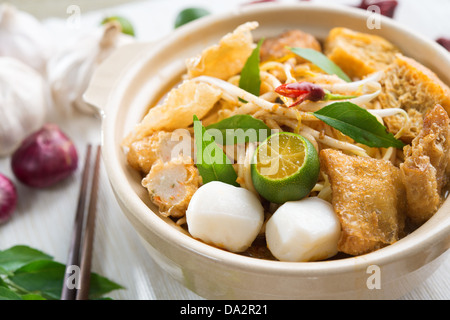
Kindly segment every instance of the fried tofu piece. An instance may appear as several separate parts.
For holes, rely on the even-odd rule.
[[[171,216],[176,218],[180,218],[184,216],[190,201],[193,195],[199,187],[201,183],[201,178],[197,169],[192,159],[180,156],[165,163],[160,159],[155,162],[151,168],[147,176],[142,180],[142,184],[148,191],[152,202],[156,204],[159,208],[160,213],[165,216]]]
[[[442,190],[448,182],[449,178],[447,172],[449,168],[450,152],[450,121],[447,112],[438,104],[425,115],[423,128],[417,137],[412,141],[412,145],[404,148],[405,160],[400,166],[403,181],[406,189],[407,209],[406,213],[413,223],[420,225],[427,221],[437,211],[443,200]]]
[[[395,53],[399,52],[397,48],[388,41],[381,37],[374,35],[358,32],[345,28],[338,27],[331,30],[328,35],[325,42],[324,47],[325,54],[334,62],[351,78],[362,78],[368,74],[385,69],[395,58]]]
[[[448,112],[450,112],[450,88],[440,80],[435,73],[430,70],[413,59],[397,54],[395,59],[391,65],[385,70],[380,82],[382,87],[382,91],[378,98],[382,108],[402,108],[408,112],[412,121],[401,139],[407,143],[411,142],[421,130],[423,125],[423,116],[437,104],[439,104]],[[404,121],[403,117],[399,115],[385,118],[386,125],[389,131],[395,134],[402,128]]]
[[[313,49],[317,51],[321,51],[321,46],[319,42],[313,35],[304,32],[296,29],[287,31],[280,35],[276,37],[265,39],[261,47],[260,52],[260,57],[262,62],[272,60],[278,60],[283,58],[287,56],[295,56],[297,63],[303,63],[307,61],[300,57],[293,54],[287,47],[293,47],[308,48]]]
[[[177,157],[181,154],[187,157],[195,158],[194,157],[193,145],[194,146],[193,140],[190,134],[187,130],[177,130],[174,132],[158,131],[147,137],[132,143],[127,154],[127,163],[133,168],[145,174],[149,172],[153,163],[160,159],[164,162],[166,162]]]
[[[227,80],[236,74],[240,73],[248,58],[251,54],[255,46],[251,32],[259,26],[258,22],[247,22],[237,27],[233,32],[226,35],[221,39],[219,43],[204,50],[201,54],[186,61],[187,71],[189,78],[193,78],[202,75],[214,77],[224,80]]]
[[[323,149],[320,153],[321,168],[328,176],[332,191],[332,205],[339,218],[342,229],[341,237],[338,244],[338,250],[351,255],[359,255],[371,252],[397,241],[402,235],[404,227],[404,221],[405,193],[401,178],[400,170],[387,161],[370,158],[346,155],[340,151],[329,149]]]

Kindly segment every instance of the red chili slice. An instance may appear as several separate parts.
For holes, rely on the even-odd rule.
[[[274,90],[279,94],[290,98],[295,99],[294,103],[288,107],[296,106],[306,100],[315,101],[319,101],[324,99],[325,95],[325,91],[318,85],[308,82],[298,82],[294,83],[283,84]]]

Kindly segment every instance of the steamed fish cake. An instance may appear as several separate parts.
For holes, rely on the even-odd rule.
[[[151,200],[158,205],[161,213],[166,216],[181,217],[185,215],[186,210],[193,195],[197,190],[201,181],[198,171],[191,158],[180,156],[165,163],[160,159],[156,161],[149,172],[142,181],[142,185],[148,190]]]
[[[189,133],[185,131],[179,132],[158,131],[148,136],[143,138],[132,143],[129,147],[127,158],[128,164],[135,169],[145,174],[149,172],[153,164],[158,160],[162,160],[163,162],[167,162],[177,157],[182,154],[187,157],[194,158],[193,152],[194,154],[192,139]]]

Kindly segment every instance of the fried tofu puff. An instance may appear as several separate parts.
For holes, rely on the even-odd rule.
[[[381,37],[374,35],[358,32],[345,28],[338,27],[331,30],[325,42],[325,54],[334,62],[351,78],[362,78],[374,72],[384,70],[395,58],[395,53],[399,52],[397,48],[385,39]]]
[[[160,131],[156,132],[151,135],[132,143],[127,154],[127,161],[130,166],[139,171],[147,175],[153,164],[159,159],[165,162],[177,157],[181,154],[194,158],[194,152],[193,148],[194,144],[189,132],[180,130],[180,132],[172,132]]]
[[[450,121],[447,113],[439,104],[432,109],[425,115],[423,128],[417,137],[412,141],[412,145],[404,148],[405,160],[400,166],[404,183],[406,190],[407,202],[408,206],[407,215],[413,223],[420,225],[427,221],[437,211],[443,200],[442,190],[448,181],[447,171],[450,158]]]
[[[404,224],[405,193],[401,178],[400,170],[388,161],[356,156],[350,156],[334,149],[323,149],[320,153],[321,168],[328,176],[332,190],[332,205],[340,221],[342,230],[338,245],[338,251],[353,255],[359,255],[371,252],[397,241],[402,235]]]
[[[448,112],[450,112],[450,88],[439,79],[436,74],[415,60],[404,56],[400,54],[396,54],[395,59],[384,72],[380,82],[382,89],[378,99],[383,109],[390,108],[402,108],[408,113],[410,120],[409,124],[401,138],[404,142],[409,143],[414,139],[421,130],[423,125],[423,118],[427,112],[439,104]],[[395,134],[404,126],[404,118],[399,115],[385,118],[385,122],[389,131]]]

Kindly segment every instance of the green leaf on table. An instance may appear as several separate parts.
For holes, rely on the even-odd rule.
[[[3,275],[11,275],[14,274],[10,271],[8,271],[2,267],[0,267],[0,276]],[[0,287],[2,284],[1,278],[0,277]]]
[[[0,287],[8,287],[8,284],[4,281],[2,277],[0,277]]]
[[[339,66],[338,66],[326,56],[322,53],[313,49],[307,48],[303,48],[295,47],[289,49],[297,55],[309,61],[321,69],[328,74],[332,75],[336,75],[347,82],[351,82],[351,79],[342,70]]]
[[[48,300],[41,296],[42,295],[37,294],[29,293],[31,294],[26,294],[21,296],[22,300]]]
[[[26,246],[20,245],[1,251],[0,252],[0,300],[5,299],[35,300],[56,299],[60,299],[65,274],[66,266],[53,260],[51,256],[38,250]],[[122,286],[92,271],[91,276],[89,299],[105,299],[102,295],[118,289],[123,289]]]
[[[256,48],[252,52],[245,64],[240,74],[239,87],[244,90],[256,96],[259,96],[260,92],[261,81],[260,76],[260,69],[259,65],[260,63],[260,48],[264,40],[265,39],[261,39],[258,43]]]
[[[22,245],[18,245],[3,251],[0,251],[0,274],[2,274],[2,270],[7,271],[13,271],[17,269],[30,262],[37,260],[53,259],[54,258],[38,250]]]
[[[204,185],[205,184],[212,181],[221,181],[235,186],[239,186],[236,181],[237,175],[230,161],[219,145],[214,141],[214,137],[209,134],[199,120],[197,116],[194,115],[194,133],[195,143],[197,150],[197,154],[196,165],[203,180]]]
[[[385,126],[384,126],[378,121],[376,117],[366,110],[350,102],[336,102],[325,107],[313,113],[316,117],[332,127],[340,131],[357,142],[372,147],[383,148],[394,147],[400,149],[404,147],[404,143],[401,141],[395,138],[393,134],[388,132]]]
[[[65,271],[65,265],[51,260],[38,260],[29,263],[16,270],[13,276],[8,278],[16,285],[31,293],[37,293],[46,298],[53,299],[60,299],[63,282]]]
[[[12,290],[8,288],[4,287],[0,287],[0,300],[22,300],[22,297]]]
[[[222,145],[230,145],[240,143],[263,141],[271,135],[271,130],[262,120],[254,118],[250,115],[235,115],[205,127],[207,131],[214,129],[219,130],[222,136]]]
[[[121,289],[125,289],[122,286],[104,277],[99,275],[96,273],[91,273],[89,299],[111,299],[109,298],[103,298],[102,296],[110,292]]]
[[[66,268],[64,264],[49,260],[37,260],[39,261],[34,261],[16,270],[13,276],[9,277],[10,281],[19,287],[31,293],[40,295],[44,298],[49,299],[60,299],[64,278]],[[102,295],[118,289],[123,289],[123,287],[112,281],[95,273],[91,273],[90,291],[89,298],[95,299],[101,297]]]

